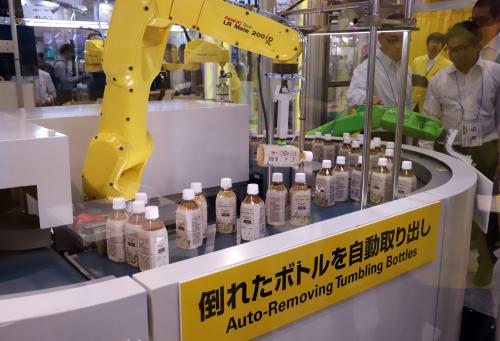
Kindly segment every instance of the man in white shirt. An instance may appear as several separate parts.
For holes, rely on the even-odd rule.
[[[427,113],[441,118],[445,129],[458,129],[459,133],[454,142],[454,148],[463,154],[471,156],[477,169],[490,179],[493,180],[498,163],[498,144],[500,117],[500,64],[484,60],[480,56],[480,38],[474,33],[478,26],[469,21],[458,24],[451,28],[447,35],[447,50],[453,65],[442,70],[430,80],[424,109]],[[475,224],[472,230],[472,238],[478,246],[479,256],[479,268],[474,282],[481,287],[491,282],[493,266],[496,261],[496,257],[493,253],[498,236],[498,224],[496,220],[490,218],[490,225],[486,236]],[[442,145],[437,145],[437,150],[443,149]],[[459,102],[464,107],[462,112]]]
[[[481,58],[499,63],[500,63],[500,0],[479,0],[474,4],[471,20],[475,22],[479,27],[479,37],[481,41],[480,44],[482,48],[481,53]]]
[[[379,43],[379,47],[377,50],[377,56],[375,70],[374,104],[378,104],[392,106],[396,106],[399,92],[399,83],[402,72],[401,71],[402,41],[403,37],[403,33],[380,33],[378,37]],[[368,60],[366,60],[355,68],[347,94],[347,99],[349,107],[365,104],[366,100],[367,73],[368,65]],[[412,93],[411,72],[409,68],[407,80],[407,107],[411,109]]]
[[[54,104],[56,99],[56,90],[52,81],[52,79],[49,73],[39,69],[39,77],[35,81],[35,100],[36,106],[49,106]]]

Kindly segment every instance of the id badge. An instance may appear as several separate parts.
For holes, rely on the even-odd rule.
[[[482,139],[481,126],[480,121],[474,120],[472,121],[463,121],[462,124],[462,144],[461,142],[462,147],[477,147],[482,145]]]

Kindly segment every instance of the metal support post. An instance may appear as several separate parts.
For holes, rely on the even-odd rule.
[[[23,109],[24,105],[23,89],[22,82],[22,78],[20,62],[20,57],[18,41],[16,22],[15,11],[14,0],[8,0],[10,20],[11,31],[11,35],[14,48],[14,61],[17,93],[18,107]]]
[[[373,0],[373,11],[370,29],[369,51],[368,62],[367,84],[366,99],[365,121],[364,126],[364,138],[363,153],[362,174],[363,172],[362,182],[361,209],[365,209],[367,205],[369,188],[368,189],[369,173],[369,160],[371,137],[371,131],[373,107],[374,84],[377,42],[377,36],[378,32],[377,27],[377,18],[379,14],[379,9],[380,5],[379,0]]]

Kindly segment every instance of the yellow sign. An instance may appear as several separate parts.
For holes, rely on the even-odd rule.
[[[218,340],[247,340],[264,334],[387,281],[431,261],[435,258],[439,226],[440,202],[317,241],[230,268],[180,284],[181,312],[181,331],[183,340],[201,340],[207,337]]]

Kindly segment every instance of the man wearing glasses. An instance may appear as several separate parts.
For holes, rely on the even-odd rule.
[[[500,0],[479,0],[474,4],[471,20],[475,22],[479,27],[479,36],[481,41],[480,44],[482,46],[481,55],[483,59],[500,63]]]
[[[476,33],[478,29],[475,22],[467,21],[455,25],[449,31],[446,37],[447,51],[453,64],[441,71],[430,80],[424,107],[426,113],[440,117],[446,130],[457,129],[459,133],[454,143],[454,148],[464,155],[470,155],[477,169],[492,181],[498,164],[498,155],[497,150],[499,134],[500,114],[500,64],[485,60],[480,57],[481,46],[479,37]],[[475,278],[475,284],[479,286],[487,285],[491,281],[493,266],[496,261],[496,257],[493,253],[498,236],[498,228],[496,220],[490,218],[490,224],[487,235],[483,234],[478,226],[474,225],[472,231],[472,240],[477,243],[479,254],[479,268]],[[436,149],[442,151],[442,145],[438,145]]]

